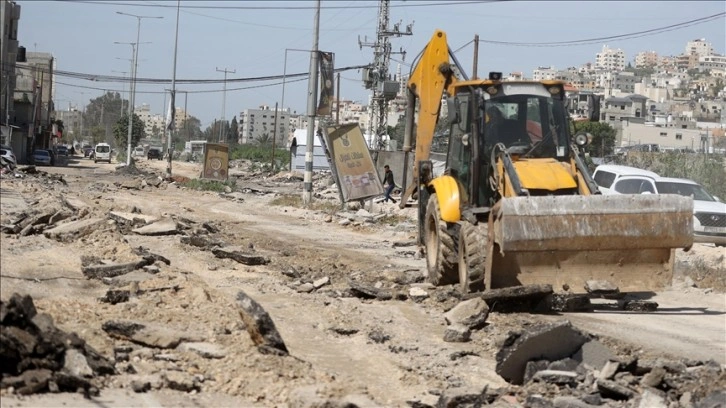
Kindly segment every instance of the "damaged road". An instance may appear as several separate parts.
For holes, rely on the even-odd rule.
[[[475,401],[512,406],[565,402],[617,406],[627,400],[634,404],[706,401],[725,387],[726,331],[723,322],[726,305],[722,294],[708,288],[680,287],[648,299],[659,304],[654,313],[635,313],[596,307],[605,300],[593,299],[594,311],[533,314],[549,288],[539,288],[525,310],[503,310],[506,292],[462,300],[453,286],[433,287],[424,282],[425,261],[410,243],[415,239],[415,210],[380,205],[364,210],[333,211],[337,193],[324,176],[315,180],[316,200],[332,204],[311,211],[277,202],[286,192],[299,195],[301,180],[289,177],[279,179],[241,169],[240,189],[230,193],[192,191],[176,182],[147,183],[163,172],[163,164],[142,161],[138,171],[114,171],[105,165],[90,169],[60,168],[65,184],[37,176],[2,181],[2,300],[10,299],[16,293],[32,295],[36,309],[51,316],[58,328],[77,335],[113,364],[115,374],[95,374],[91,378],[103,401],[112,406],[132,405],[323,406],[452,406],[457,401]],[[521,356],[526,348],[506,349],[522,339],[544,336],[543,322],[576,337],[570,348],[557,355],[527,355],[523,365],[504,356]],[[3,406],[32,406],[58,400],[60,395],[23,397],[14,389],[2,388]],[[15,231],[21,211],[28,217],[43,216],[26,236]],[[200,172],[194,165],[175,162],[175,171],[191,178]],[[77,231],[60,240],[44,233],[61,227]],[[92,228],[70,228],[68,223],[94,219]],[[68,218],[50,223],[52,216],[62,210]],[[607,358],[588,357],[595,348]],[[685,381],[690,374],[702,387]],[[72,405],[79,395],[66,395]]]

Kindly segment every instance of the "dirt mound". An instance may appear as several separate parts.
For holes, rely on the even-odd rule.
[[[67,333],[55,327],[51,317],[46,314],[38,314],[31,297],[14,294],[7,303],[0,301],[0,373],[0,389],[12,388],[19,394],[24,395],[37,393],[66,391],[73,392],[82,389],[85,395],[98,395],[98,386],[93,380],[95,376],[115,374],[115,370],[112,364],[75,333]]]

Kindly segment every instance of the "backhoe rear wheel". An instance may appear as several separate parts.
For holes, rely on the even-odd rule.
[[[459,286],[461,293],[464,294],[484,290],[484,280],[486,263],[487,245],[487,225],[482,223],[475,225],[468,222],[463,222],[461,226],[459,235],[458,258]]]
[[[427,205],[424,228],[426,255],[429,282],[437,286],[455,283],[457,279],[456,260],[456,247],[454,238],[449,234],[447,223],[441,219],[441,212],[436,193],[430,195]]]

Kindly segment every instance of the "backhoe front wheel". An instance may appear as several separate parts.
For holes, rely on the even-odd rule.
[[[468,222],[463,222],[461,226],[459,235],[458,258],[459,286],[461,293],[465,294],[484,290],[484,280],[486,263],[487,245],[487,225],[482,223],[475,225]]]
[[[447,223],[441,219],[441,213],[439,203],[435,193],[431,195],[427,204],[424,228],[427,266],[429,282],[437,286],[455,283],[457,279],[456,260],[456,246],[454,238],[449,234]]]

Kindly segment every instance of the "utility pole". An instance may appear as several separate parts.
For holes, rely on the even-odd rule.
[[[172,85],[170,106],[171,110],[170,122],[167,129],[169,133],[167,141],[167,161],[166,178],[171,180],[172,174],[172,157],[173,153],[172,134],[175,129],[174,120],[174,116],[176,112],[175,103],[175,97],[176,89],[175,87],[177,63],[178,39],[180,4],[180,0],[177,0],[177,5],[176,26],[175,33],[174,56],[173,66]]]
[[[216,68],[216,72],[224,72],[223,94],[222,107],[222,112],[220,125],[220,129],[219,142],[221,143],[226,141],[226,137],[223,137],[223,133],[225,116],[226,92],[226,82],[228,73],[236,73],[236,70],[227,70],[227,68],[222,69]]]
[[[390,80],[389,69],[391,54],[400,54],[405,58],[405,51],[401,50],[395,53],[391,51],[390,37],[400,37],[404,35],[412,35],[412,27],[413,23],[406,26],[405,32],[400,31],[401,22],[394,24],[393,29],[388,28],[390,17],[390,0],[380,0],[379,5],[377,35],[376,43],[368,43],[359,39],[359,45],[361,49],[365,46],[374,48],[374,61],[371,69],[365,71],[369,77],[364,79],[365,89],[372,89],[373,93],[369,113],[375,122],[370,127],[375,133],[375,142],[374,149],[379,150],[383,147],[383,137],[387,132],[388,102],[395,97],[398,92],[398,83]]]
[[[138,69],[138,54],[140,34],[141,20],[145,18],[150,19],[161,19],[164,17],[158,16],[141,16],[117,11],[116,14],[134,17],[137,19],[137,35],[133,59],[132,79],[130,95],[128,128],[127,141],[127,150],[126,165],[131,165],[132,134],[133,122],[133,111],[135,102],[136,80]]]
[[[314,147],[315,123],[317,105],[318,71],[319,57],[318,53],[319,33],[320,9],[320,0],[316,0],[316,9],[314,19],[314,29],[313,46],[311,50],[309,74],[307,109],[308,116],[306,142],[305,170],[304,175],[304,182],[303,205],[307,207],[312,203],[312,182]]]

